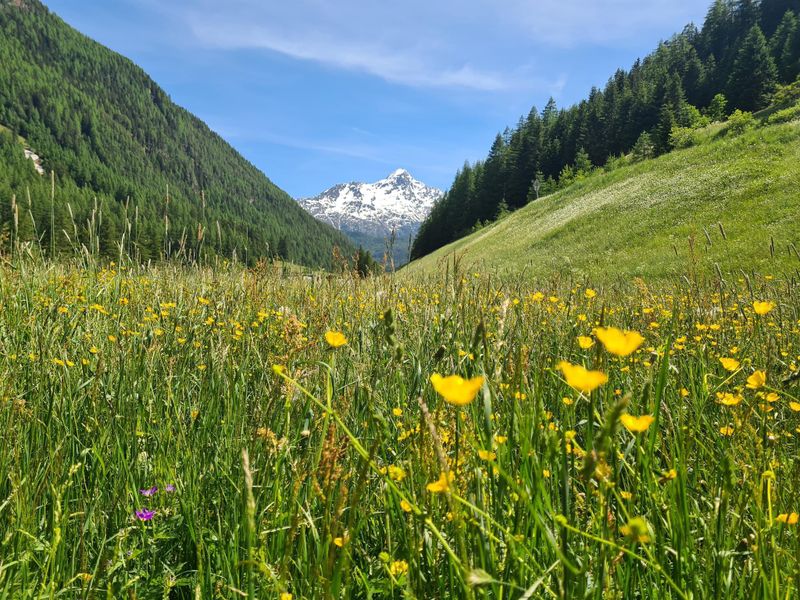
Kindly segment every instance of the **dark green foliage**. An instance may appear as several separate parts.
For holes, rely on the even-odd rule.
[[[709,120],[720,121],[736,109],[751,111],[766,107],[777,84],[793,82],[800,71],[800,36],[797,25],[800,0],[716,0],[709,9],[701,31],[690,25],[642,60],[637,60],[629,71],[617,70],[602,90],[593,88],[587,99],[574,106],[559,110],[552,98],[540,114],[534,109],[511,130],[497,136],[487,160],[462,167],[452,185],[424,223],[412,247],[413,260],[463,236],[499,213],[502,202],[513,210],[536,198],[531,184],[537,177],[542,183],[540,195],[550,193],[584,175],[593,166],[603,167],[610,158],[633,152],[636,161],[669,151],[678,138],[685,147],[692,136],[679,128],[677,138],[672,135],[676,128],[702,127]],[[769,45],[760,26],[771,36]]]
[[[787,12],[770,41],[770,52],[776,64],[780,78],[784,81],[791,81],[800,74],[800,23],[796,14],[792,12]]]
[[[773,59],[770,55],[766,40],[758,25],[754,25],[750,30],[738,52],[728,82],[728,97],[734,106],[743,110],[752,111],[763,108],[768,104],[770,95],[775,91],[778,75]]]
[[[761,27],[766,36],[770,36],[776,31],[780,23],[788,10],[796,14],[800,14],[800,0],[761,0],[760,8],[761,16]]]
[[[359,247],[356,253],[355,262],[357,274],[363,278],[377,274],[382,270],[380,265],[374,260],[370,252]]]
[[[40,177],[22,154],[22,146],[9,134],[0,139],[0,231],[13,229],[10,198],[16,193],[19,217],[18,234],[20,240],[39,240],[43,249],[67,250],[84,245],[107,256],[116,256],[122,248],[141,261],[171,257],[192,260],[234,256],[249,263],[272,253],[271,240],[287,240],[291,260],[314,266],[330,266],[335,245],[348,255],[355,250],[340,233],[308,216],[293,200],[198,119],[170,101],[167,95],[135,64],[73,30],[36,0],[14,1],[0,0],[0,124],[18,133],[42,158],[45,170],[55,172],[55,205],[50,204],[50,177]]]

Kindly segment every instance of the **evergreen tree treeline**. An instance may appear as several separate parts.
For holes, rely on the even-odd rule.
[[[602,90],[593,88],[587,99],[568,109],[558,109],[552,98],[541,113],[535,108],[514,127],[497,136],[485,160],[462,166],[449,189],[422,225],[412,247],[412,259],[419,258],[463,236],[509,209],[517,209],[538,196],[531,183],[538,178],[542,195],[553,190],[557,182],[566,183],[615,157],[632,151],[640,159],[671,150],[674,127],[694,127],[704,116],[714,121],[737,109],[752,111],[766,107],[777,84],[793,82],[800,74],[800,0],[716,0],[709,10],[701,31],[691,24],[644,59],[638,60],[629,71],[617,70]]]
[[[315,266],[331,266],[334,246],[351,256],[356,250],[342,234],[309,216],[293,200],[198,119],[170,101],[167,95],[135,64],[72,29],[37,0],[0,0],[0,244],[6,243],[15,232],[20,240],[39,240],[44,250],[65,250],[94,238],[101,253],[115,257],[124,234],[127,249],[144,261],[180,254],[191,259],[234,256],[251,263],[262,257],[278,255],[298,263]],[[41,156],[48,176],[42,178],[24,156],[19,137]],[[55,172],[55,202],[51,203],[50,171]]]

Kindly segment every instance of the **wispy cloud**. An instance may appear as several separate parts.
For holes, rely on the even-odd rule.
[[[675,32],[692,20],[696,22],[702,18],[709,2],[692,0],[501,0],[506,10],[498,11],[498,18],[507,22],[508,26],[521,28],[528,31],[533,37],[543,43],[561,47],[574,47],[588,44],[603,45],[624,45],[661,29],[668,23],[667,30]]]
[[[225,48],[258,48],[273,51],[297,59],[313,61],[330,66],[363,72],[380,77],[390,82],[423,87],[460,87],[488,91],[495,91],[519,86],[512,76],[480,70],[467,62],[454,65],[435,64],[433,55],[423,56],[418,52],[406,49],[392,49],[370,39],[359,39],[350,35],[334,36],[327,32],[279,31],[274,26],[249,24],[238,22],[212,22],[198,15],[193,15],[190,24],[194,35],[205,44]]]
[[[529,51],[512,51],[507,42],[511,34],[505,27],[504,19],[496,13],[498,6],[485,4],[484,0],[470,0],[466,6],[453,0],[434,2],[415,0],[397,3],[368,0],[351,0],[335,3],[319,0],[294,0],[290,2],[257,2],[253,0],[232,0],[222,3],[205,0],[175,0],[159,7],[185,26],[198,44],[212,48],[235,49],[263,49],[296,59],[313,62],[333,68],[365,73],[398,84],[415,87],[460,89],[494,92],[540,88],[557,94],[563,82],[543,76],[538,70]]]

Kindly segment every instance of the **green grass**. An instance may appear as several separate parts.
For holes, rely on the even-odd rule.
[[[699,284],[680,279],[651,288],[642,284],[592,293],[582,286],[532,287],[524,278],[456,272],[410,285],[391,278],[308,277],[242,269],[127,268],[36,264],[16,258],[0,267],[0,598],[275,598],[288,593],[297,598],[791,598],[800,591],[798,526],[775,520],[799,510],[797,382],[789,379],[800,361],[800,287],[793,281],[755,277]],[[598,345],[582,351],[575,336],[588,335],[601,322],[643,332],[645,344],[629,358],[616,358]],[[459,408],[448,404],[432,390],[429,375],[486,376],[486,384],[473,403]],[[555,367],[561,359],[603,370],[609,382],[585,396],[568,387]],[[632,435],[618,423],[621,411],[657,419],[645,434]],[[344,331],[349,343],[334,351],[323,340],[326,330]],[[744,385],[755,369],[767,370],[767,388],[749,390]],[[444,470],[454,473],[449,493],[428,490]],[[753,299],[775,301],[774,310],[764,317],[753,314]],[[717,391],[741,395],[742,402],[732,408],[717,403]],[[725,372],[718,357],[736,356],[742,367]],[[157,511],[149,522],[134,516],[142,507]],[[151,499],[139,493],[153,485],[161,488]]]
[[[650,281],[698,272],[708,274],[718,265],[722,271],[793,272],[800,264],[800,228],[796,225],[800,209],[800,122],[751,130],[738,137],[727,136],[718,124],[708,128],[701,145],[605,173],[597,174],[555,194],[532,203],[517,212],[410,265],[408,273],[436,273],[456,257],[465,267],[524,275],[532,279],[558,273],[579,279],[586,276],[605,281],[625,280],[638,275]]]
[[[0,132],[9,132],[10,134],[10,129],[4,125],[0,124]],[[19,142],[24,145],[26,142],[25,138],[21,136],[17,136]]]

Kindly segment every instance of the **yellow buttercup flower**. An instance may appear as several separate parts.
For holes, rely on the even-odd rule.
[[[608,352],[615,355],[623,357],[628,356],[637,350],[645,340],[638,332],[632,331],[623,331],[614,327],[608,327],[606,328],[596,328],[595,333],[596,337],[602,342]]]
[[[429,378],[436,392],[441,396],[449,403],[458,406],[466,405],[472,402],[483,385],[485,378],[480,376],[469,379],[465,379],[457,375],[442,377],[439,373],[435,373]]]
[[[726,437],[730,437],[734,432],[734,428],[730,426],[724,426],[720,428],[720,434]]]
[[[793,401],[792,400],[789,404],[790,409],[795,412],[800,412],[800,403]]]
[[[594,289],[588,288],[587,288],[584,293],[586,298],[589,299],[596,297],[597,293]]]
[[[754,301],[753,306],[754,312],[758,315],[765,315],[772,311],[775,307],[775,303],[768,301]]]
[[[600,371],[591,371],[579,365],[574,365],[565,361],[561,361],[558,365],[558,369],[562,372],[567,383],[571,387],[583,393],[589,393],[608,381],[608,377]]]
[[[779,515],[775,519],[776,522],[785,523],[791,525],[797,524],[800,519],[800,515],[794,512],[790,514],[784,513]]]
[[[632,433],[641,433],[646,431],[654,421],[654,417],[647,415],[636,416],[626,413],[625,413],[620,416],[620,421],[627,430]]]
[[[591,337],[585,336],[578,336],[577,340],[580,348],[585,350],[590,348],[594,345],[594,341]]]
[[[747,380],[747,388],[755,390],[763,387],[766,383],[766,372],[762,370],[756,370]]]
[[[739,393],[735,395],[729,392],[723,392],[725,393],[718,392],[717,394],[718,402],[725,406],[736,406],[742,402],[743,398]]]
[[[335,349],[346,345],[348,341],[344,334],[340,332],[336,331],[327,331],[324,337],[329,346]]]
[[[400,504],[401,508],[403,511],[408,513],[412,512],[412,507],[410,503],[407,500],[403,499]]]
[[[731,358],[723,357],[719,359],[721,364],[727,371],[731,372],[735,371],[739,368],[740,364],[738,360]]]
[[[448,473],[441,472],[439,479],[435,482],[429,483],[426,487],[427,490],[432,493],[442,493],[448,491],[450,484],[453,480],[453,476],[452,472]]]
[[[496,459],[496,453],[491,451],[483,450],[478,450],[478,455],[481,460],[486,461],[492,461]]]

